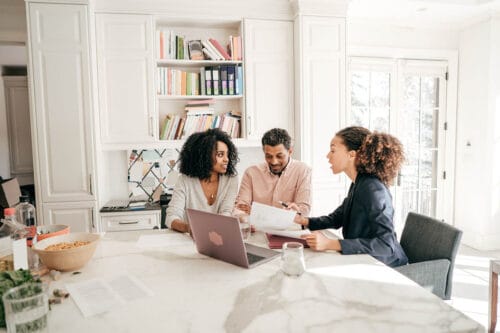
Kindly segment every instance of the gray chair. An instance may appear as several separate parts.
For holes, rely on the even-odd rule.
[[[447,300],[451,297],[453,271],[455,260],[462,234],[462,232],[456,228],[430,217],[410,212],[407,217],[405,226],[402,233],[400,243],[408,258],[409,264],[404,266],[396,267],[395,269],[441,298]]]

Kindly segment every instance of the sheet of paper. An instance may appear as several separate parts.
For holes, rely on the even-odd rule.
[[[192,239],[187,235],[178,233],[180,234],[170,234],[148,235],[141,235],[136,243],[136,247],[141,248],[169,247],[178,246],[184,246],[187,244],[192,244]]]
[[[310,230],[307,229],[303,230],[286,230],[266,229],[262,229],[263,232],[265,232],[269,234],[287,237],[300,239],[302,235],[306,235],[311,234]]]
[[[81,282],[66,284],[66,288],[82,313],[84,318],[109,311],[116,307],[121,306],[127,302],[154,295],[153,293],[135,277],[128,275],[119,275],[104,279],[93,279]]]
[[[294,226],[294,220],[296,212],[292,210],[287,210],[266,205],[254,202],[252,204],[250,219],[250,223],[255,226],[257,230],[267,229],[284,230],[293,226]]]

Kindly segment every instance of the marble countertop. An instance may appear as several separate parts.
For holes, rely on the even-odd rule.
[[[307,271],[299,278],[288,277],[281,272],[279,258],[251,269],[242,268],[198,254],[192,241],[187,235],[185,243],[167,247],[146,249],[136,247],[136,242],[142,232],[121,232],[104,234],[92,260],[82,269],[80,274],[63,273],[61,279],[51,283],[50,289],[64,287],[66,283],[81,282],[89,279],[125,273],[136,277],[153,292],[151,296],[127,303],[106,313],[84,318],[73,300],[69,299],[53,307],[49,317],[50,332],[154,332],[158,331],[179,332],[423,332],[484,332],[484,327],[477,323],[405,277],[367,255],[355,255],[345,256],[335,253],[318,253],[305,249]],[[251,236],[251,243],[262,243],[264,236],[257,234]],[[160,234],[171,231],[147,231],[147,234]]]

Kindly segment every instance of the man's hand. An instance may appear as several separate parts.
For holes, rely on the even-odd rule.
[[[248,215],[250,215],[251,210],[251,206],[250,205],[241,203],[242,204],[238,204],[237,203],[236,208],[242,211]]]

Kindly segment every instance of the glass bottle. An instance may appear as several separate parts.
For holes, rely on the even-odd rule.
[[[17,221],[27,226],[36,226],[36,215],[35,208],[29,201],[29,196],[23,195],[19,198],[20,202],[15,206],[17,217]]]

